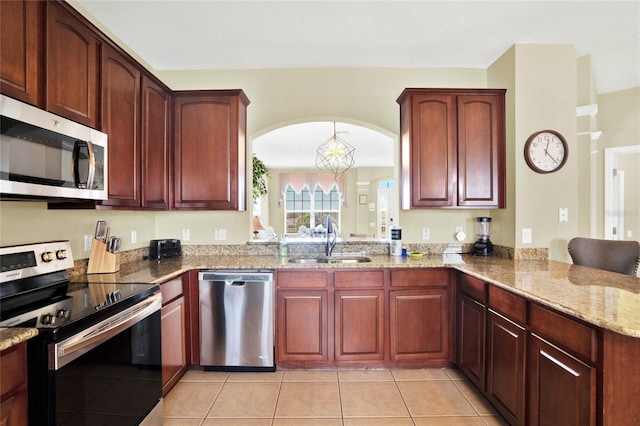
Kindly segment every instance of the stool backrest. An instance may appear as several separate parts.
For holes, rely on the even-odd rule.
[[[569,241],[568,250],[574,264],[635,276],[637,272],[640,261],[640,243],[637,241],[621,241],[596,239],[579,237],[575,237]]]

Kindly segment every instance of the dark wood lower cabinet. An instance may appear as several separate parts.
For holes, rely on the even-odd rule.
[[[525,344],[526,336],[524,328],[494,312],[489,310],[487,317],[487,367],[486,390],[489,399],[508,422],[512,425],[524,425],[524,389]]]
[[[384,290],[340,290],[335,292],[335,360],[384,360]]]
[[[596,368],[590,366],[534,335],[531,334],[528,346],[528,367],[528,425],[536,426],[555,425],[553,426],[596,425],[595,411],[596,403]]]
[[[187,303],[189,291],[184,289],[182,277],[178,277],[161,284],[160,287],[163,299],[163,305],[161,309],[161,326],[162,378],[162,392],[164,397],[178,381],[186,371],[188,363],[187,339],[190,331],[187,326],[188,316]]]
[[[460,295],[458,304],[457,341],[457,363],[459,367],[476,386],[481,390],[485,390],[485,317],[486,306],[465,295]]]
[[[2,378],[0,382],[0,425],[5,426],[20,426],[28,424],[27,380],[27,343],[23,342],[5,350],[0,353],[0,374]]]

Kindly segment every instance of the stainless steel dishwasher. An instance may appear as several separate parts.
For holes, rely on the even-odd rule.
[[[274,296],[273,271],[257,270],[203,270],[199,274],[200,330],[200,364],[207,370],[242,371],[275,371],[274,354]]]

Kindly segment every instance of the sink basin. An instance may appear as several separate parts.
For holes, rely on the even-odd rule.
[[[290,258],[289,261],[290,263],[313,264],[313,263],[320,264],[345,263],[362,263],[371,262],[371,259],[369,257],[361,256],[355,256],[351,257],[314,257]]]

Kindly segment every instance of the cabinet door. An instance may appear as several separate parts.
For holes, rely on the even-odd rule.
[[[42,107],[42,96],[41,83],[43,74],[41,68],[42,61],[41,32],[44,28],[41,24],[43,2],[26,1],[0,1],[0,92],[35,106]]]
[[[596,385],[596,369],[578,360],[572,356],[532,334],[529,341],[528,364],[528,405],[529,425],[555,425],[562,426],[585,425],[595,425]]]
[[[498,94],[488,95],[461,95],[457,97],[457,122],[458,126],[457,135],[458,205],[468,207],[485,207],[504,208],[504,194],[505,134],[504,111],[504,95]]]
[[[340,290],[335,292],[335,360],[382,360],[384,356],[384,290]]]
[[[91,31],[74,18],[65,12],[55,3],[47,2],[46,7],[47,20],[46,31],[46,109],[50,111],[94,128],[98,128],[98,104],[99,92],[98,87],[100,43]]]
[[[486,309],[484,305],[463,294],[459,295],[457,331],[457,364],[472,382],[480,389],[484,390],[485,380],[485,327]]]
[[[277,344],[277,361],[328,361],[328,292],[324,290],[279,290],[277,298],[276,332]]]
[[[448,328],[453,322],[449,315],[449,295],[447,289],[421,289],[419,290],[406,290],[390,291],[390,355],[392,361],[435,360],[452,361],[452,337]]]
[[[402,138],[401,151],[410,153],[410,162],[407,168],[403,164],[402,171],[402,193],[408,192],[406,186],[410,185],[411,207],[451,207],[457,204],[455,189],[457,180],[456,141],[456,110],[455,95],[432,95],[415,95],[411,97],[410,139]]]
[[[108,200],[104,201],[103,205],[134,207],[140,207],[140,145],[139,131],[140,121],[140,84],[141,72],[111,47],[105,46],[103,51],[102,68],[102,131],[109,135],[108,158],[109,177],[108,186]]]
[[[186,357],[186,344],[185,327],[186,317],[184,297],[180,297],[162,307],[161,312],[162,361],[162,375],[163,397],[179,379],[182,374],[186,369],[187,362]]]
[[[27,343],[23,342],[0,353],[0,371],[2,379],[0,382],[0,424],[4,426],[17,425],[28,425],[27,378]]]
[[[174,167],[175,173],[175,209],[204,210],[244,210],[246,206],[245,176],[246,172],[246,107],[248,101],[241,91],[218,91],[219,93],[204,92],[192,95],[180,94],[175,96],[175,144]]]
[[[522,327],[490,310],[487,316],[488,325],[487,330],[487,366],[486,391],[489,399],[511,425],[524,425],[524,373],[525,351],[525,331]]]
[[[147,208],[165,210],[169,208],[169,164],[170,118],[171,98],[168,92],[148,78],[143,76],[142,83],[142,127],[141,131],[142,149],[142,207]]]

